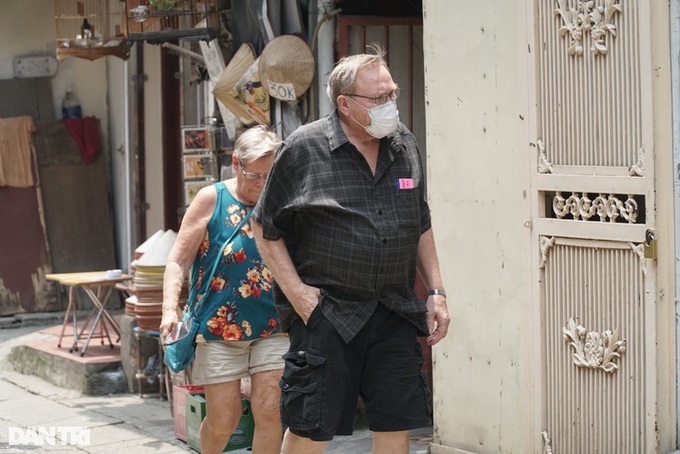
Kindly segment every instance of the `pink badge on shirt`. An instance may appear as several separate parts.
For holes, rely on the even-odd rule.
[[[407,189],[413,189],[414,187],[414,182],[412,178],[401,178],[397,180],[397,188],[402,190]]]

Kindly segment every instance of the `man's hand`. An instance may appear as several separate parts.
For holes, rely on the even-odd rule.
[[[319,303],[321,292],[319,288],[314,287],[307,285],[300,281],[299,284],[292,289],[293,293],[287,296],[296,311],[306,326],[312,313]]]
[[[447,307],[446,297],[441,295],[432,295],[428,297],[427,304],[428,313],[427,316],[427,322],[429,333],[427,340],[428,345],[434,345],[444,338],[446,336],[450,322],[450,318]]]

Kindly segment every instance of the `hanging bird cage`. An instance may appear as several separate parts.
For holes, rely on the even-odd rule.
[[[59,60],[69,57],[77,57],[92,60],[111,55],[124,59],[128,58],[129,49],[127,40],[124,34],[124,24],[126,16],[126,5],[124,0],[55,0],[55,17],[57,37],[56,50],[56,55]]]
[[[189,40],[211,40],[217,38],[220,32],[220,13],[219,0],[126,0],[127,6],[127,36],[130,41],[144,41],[155,44],[182,39]]]

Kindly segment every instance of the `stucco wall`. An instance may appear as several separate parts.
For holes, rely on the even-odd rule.
[[[452,320],[447,338],[434,348],[435,443],[474,452],[528,453],[532,431],[530,363],[531,340],[528,333],[530,293],[530,230],[523,225],[530,217],[528,189],[528,134],[524,58],[519,52],[527,47],[518,24],[524,2],[464,0],[452,2],[425,0],[424,5],[424,41],[427,113],[428,185],[436,239]]]
[[[132,251],[135,246],[130,234],[135,223],[132,219],[133,213],[129,209],[134,199],[134,188],[132,184],[130,169],[134,162],[133,145],[129,140],[127,132],[131,120],[129,107],[132,101],[127,89],[131,76],[129,63],[120,59],[110,57],[107,67],[108,80],[119,81],[109,85],[109,108],[110,116],[109,127],[110,137],[112,185],[114,196],[113,201],[114,217],[116,221],[116,243],[117,263],[127,271],[131,259]]]
[[[9,79],[14,77],[13,62],[15,57],[39,55],[55,55],[56,29],[54,18],[54,3],[41,0],[3,0],[0,21],[0,78]],[[55,118],[61,118],[61,100],[67,86],[73,85],[81,103],[84,116],[97,116],[104,126],[108,122],[106,59],[93,61],[71,58],[59,62],[57,71],[52,80],[52,88],[55,111]],[[104,127],[102,140],[106,148],[108,143],[108,131]]]
[[[532,2],[509,2],[505,0],[457,0],[453,2],[424,0],[424,42],[427,113],[428,185],[438,250],[453,320],[448,337],[433,349],[434,368],[435,430],[433,453],[543,453],[541,434],[540,331],[540,319],[532,311],[538,298],[531,275],[531,258],[540,251],[532,249],[531,216],[530,173],[536,168],[530,143],[536,140],[530,126],[535,94],[527,92],[530,83],[528,26]],[[676,448],[677,394],[676,379],[675,295],[674,205],[670,87],[671,58],[668,2],[653,0],[650,4],[640,3],[651,10],[651,64],[652,92],[643,96],[653,101],[653,118],[648,119],[654,135],[653,164],[655,169],[656,225],[659,251],[656,276],[656,381],[653,385],[656,451],[664,454]]]
[[[659,452],[677,452],[678,442],[678,394],[677,319],[677,265],[679,252],[674,246],[680,239],[675,237],[677,214],[674,207],[680,194],[677,187],[673,187],[674,172],[680,172],[673,165],[673,109],[671,95],[671,68],[677,73],[680,67],[677,55],[673,56],[670,49],[671,21],[675,28],[674,33],[678,33],[679,28],[678,17],[670,15],[669,2],[662,0],[652,0],[650,20],[652,33],[651,40],[651,63],[654,73],[649,75],[652,79],[652,95],[654,110],[652,125],[654,136],[654,160],[657,198],[656,227],[658,241],[657,280],[657,369],[658,379],[657,398]],[[675,137],[676,145],[680,138]],[[677,7],[677,0],[673,0]]]
[[[156,45],[144,44],[144,71],[149,80],[144,85],[145,107],[145,131],[146,201],[148,205],[146,230],[147,238],[159,230],[164,230],[163,168],[162,153],[163,142],[162,137],[162,118],[161,71],[161,48]]]
[[[129,164],[133,166],[136,158],[136,144],[126,142],[126,124],[133,126],[133,120],[126,116],[134,114],[134,98],[127,91],[128,84],[134,89],[133,77],[135,70],[134,60],[123,61],[115,57],[107,57],[92,61],[76,58],[68,58],[59,62],[57,72],[52,78],[52,84],[55,118],[61,118],[61,100],[67,86],[73,85],[82,105],[83,116],[94,115],[100,119],[103,148],[110,162],[114,199],[115,229],[119,266],[126,269],[129,264],[131,251],[147,238],[130,238],[130,232],[135,232],[134,206],[134,188],[127,183],[135,183],[126,179]],[[44,0],[3,0],[0,21],[0,79],[14,78],[13,61],[17,56],[48,55],[55,56],[56,33],[54,3]],[[145,82],[146,96],[146,155],[147,165],[146,188],[149,206],[147,217],[147,231],[149,235],[163,227],[162,148],[160,129],[160,52],[157,46],[147,46],[145,69],[149,79]]]

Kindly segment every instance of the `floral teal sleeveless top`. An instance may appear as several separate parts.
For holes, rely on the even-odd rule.
[[[197,341],[249,341],[269,336],[280,331],[272,294],[272,277],[270,271],[264,264],[257,250],[251,227],[248,221],[224,248],[214,273],[209,283],[203,282],[204,277],[207,278],[224,243],[239,225],[252,207],[239,202],[229,191],[223,181],[214,185],[218,194],[214,212],[207,226],[206,234],[191,268],[189,301],[196,301],[195,294],[200,294],[198,304],[208,306],[201,309],[200,325]],[[203,291],[206,285],[211,286],[206,296]]]

